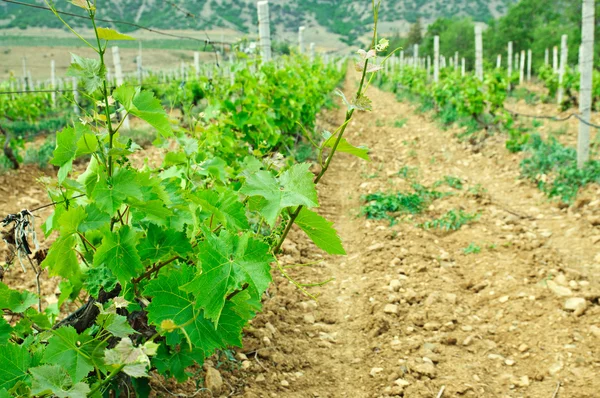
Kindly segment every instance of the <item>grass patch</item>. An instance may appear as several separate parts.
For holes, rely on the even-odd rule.
[[[459,230],[463,226],[479,218],[479,213],[468,213],[461,210],[458,211],[454,210],[450,210],[439,218],[428,221],[419,225],[425,229],[436,229],[444,231],[454,231]]]
[[[362,198],[366,203],[361,209],[361,215],[366,216],[367,219],[388,220],[394,225],[398,218],[404,215],[414,215],[421,214],[429,205],[434,200],[443,196],[444,193],[429,189],[419,184],[413,184],[412,188],[413,192],[400,192],[389,194],[379,192],[367,195]]]
[[[472,242],[467,246],[467,247],[462,250],[465,255],[472,254],[477,254],[481,252],[481,247],[480,247],[476,244]]]

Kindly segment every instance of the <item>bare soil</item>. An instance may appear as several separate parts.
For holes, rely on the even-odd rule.
[[[519,179],[519,156],[505,150],[503,137],[493,136],[478,151],[454,138],[459,130],[444,130],[409,104],[396,102],[394,95],[370,88],[374,112],[357,114],[348,129],[347,138],[352,144],[366,144],[371,150],[370,164],[341,153],[320,185],[321,213],[333,221],[347,249],[347,256],[335,257],[324,255],[298,230],[294,230],[279,261],[284,265],[316,263],[312,267],[290,268],[290,276],[302,283],[319,282],[334,278],[330,283],[308,289],[319,301],[313,301],[274,270],[275,281],[264,301],[264,311],[246,328],[244,348],[235,351],[236,362],[214,357],[204,367],[218,370],[225,384],[211,393],[202,390],[204,374],[183,385],[153,377],[154,396],[323,397],[512,397],[551,398],[559,388],[559,397],[597,397],[600,386],[600,254],[600,187],[588,188],[571,207],[557,206],[528,182]],[[435,201],[421,219],[407,220],[391,226],[388,221],[367,220],[359,215],[363,195],[374,192],[392,192],[409,189],[409,183],[397,173],[404,166],[417,167],[419,183],[429,186],[448,175],[466,181],[463,190],[444,189],[455,194]],[[42,188],[33,182],[39,171],[27,169],[0,177],[0,209],[3,214],[46,203]],[[421,229],[415,222],[437,217],[453,208],[480,213],[480,219],[451,234]],[[343,122],[343,108],[322,114],[322,128],[330,130]],[[17,266],[8,271],[5,283],[32,288]],[[568,298],[584,298],[583,311],[564,310]],[[350,96],[356,84],[353,72],[346,81],[346,94]],[[482,248],[480,253],[466,254],[462,251],[472,243]],[[45,279],[44,291],[55,291],[57,282]],[[404,127],[394,127],[394,122],[406,119]]]

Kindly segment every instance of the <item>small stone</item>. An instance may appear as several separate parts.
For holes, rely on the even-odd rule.
[[[519,351],[523,353],[524,352],[528,351],[529,349],[528,345],[524,344],[521,344],[518,348]]]
[[[289,387],[290,383],[286,380],[285,379],[281,381],[280,384],[284,387]]]
[[[590,331],[595,337],[600,338],[600,327],[593,325],[590,326]]]
[[[423,325],[424,329],[428,331],[432,331],[439,330],[441,326],[442,325],[438,322],[428,322]]]
[[[242,370],[247,370],[251,367],[252,363],[250,361],[246,360],[244,361],[243,361],[241,366]]]
[[[395,384],[398,386],[403,387],[409,386],[410,384],[411,383],[405,380],[400,378],[400,379],[395,380],[394,383]]]
[[[256,377],[255,382],[260,383],[262,383],[266,381],[266,379],[264,375],[262,374],[260,374]]]
[[[370,372],[370,376],[373,377],[375,377],[385,369],[382,368],[372,368]]]
[[[413,370],[419,374],[426,376],[432,379],[435,378],[436,374],[435,366],[430,362],[424,362],[424,363],[413,366]]]
[[[565,286],[567,285],[567,280],[565,275],[561,273],[562,274],[557,275],[556,278],[554,278],[553,282],[555,282],[560,285]]]
[[[386,245],[382,243],[378,243],[373,245],[372,245],[367,248],[367,251],[370,252],[382,250],[385,246]]]
[[[554,376],[562,370],[564,365],[563,364],[562,362],[557,362],[550,366],[550,367],[548,370],[550,375]]]
[[[221,375],[219,371],[212,367],[208,367],[206,371],[205,380],[205,388],[209,390],[213,396],[219,396],[223,387],[223,381]]]
[[[304,317],[304,322],[308,324],[314,324],[315,322],[315,318],[313,314],[305,314]]]
[[[587,302],[584,298],[574,297],[566,300],[564,307],[565,310],[569,311],[573,311],[576,316],[580,316],[581,315],[586,311],[587,307]]]
[[[473,335],[469,335],[463,340],[462,345],[464,346],[468,346],[472,344],[474,337]]]
[[[567,297],[572,296],[572,292],[569,288],[562,286],[559,285],[555,282],[550,280],[546,282],[547,284],[548,289],[550,290],[556,295],[560,297]]]
[[[398,305],[392,304],[386,304],[383,311],[388,314],[398,314]]]
[[[498,301],[501,303],[505,303],[509,300],[509,296],[503,296],[498,299]]]
[[[570,282],[569,280],[569,287],[573,290],[579,290],[579,285],[575,280],[571,280]]]
[[[513,366],[515,363],[515,361],[511,359],[507,359],[503,362],[508,366]]]
[[[400,280],[395,279],[391,281],[390,282],[389,289],[394,292],[398,292],[399,291],[401,287],[401,283]]]
[[[515,384],[520,387],[526,387],[530,385],[530,382],[528,376],[521,376]]]
[[[504,357],[498,354],[489,354],[488,357],[488,359],[493,360],[504,360]]]

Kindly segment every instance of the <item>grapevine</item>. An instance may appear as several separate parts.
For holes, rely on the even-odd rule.
[[[47,188],[55,210],[42,226],[45,236],[57,236],[39,267],[62,279],[59,307],[33,309],[40,297],[34,293],[13,290],[0,282],[0,307],[20,319],[16,324],[0,319],[0,361],[14,365],[0,370],[0,396],[25,396],[94,397],[131,388],[144,397],[151,371],[182,381],[189,377],[186,367],[201,363],[217,351],[242,344],[242,328],[261,310],[261,299],[272,281],[271,265],[294,223],[319,247],[330,255],[346,253],[332,223],[313,210],[319,206],[316,186],[326,173],[337,151],[368,159],[367,149],[355,147],[343,136],[355,112],[372,110],[365,93],[375,73],[383,67],[377,63],[377,53],[386,50],[387,40],[377,40],[378,4],[373,3],[375,28],[369,51],[359,51],[360,86],[352,99],[342,98],[348,108],[344,123],[332,134],[326,132],[317,148],[320,170],[315,177],[309,163],[277,162],[278,154],[305,137],[304,131],[311,130],[322,99],[341,76],[327,65],[289,58],[282,69],[272,63],[258,64],[259,75],[250,76],[249,68],[240,69],[233,86],[220,86],[217,80],[201,78],[188,91],[171,96],[168,103],[187,111],[184,120],[176,126],[153,91],[127,83],[113,89],[107,81],[104,55],[110,41],[131,39],[117,31],[96,26],[96,1],[77,0],[73,3],[88,12],[95,35],[95,43],[85,41],[57,12],[55,16],[97,53],[97,60],[75,57],[69,73],[77,77],[89,97],[97,100],[89,113],[58,132],[52,162],[58,169],[57,182]],[[132,158],[138,147],[123,135],[121,114],[141,119],[158,131],[157,146],[177,142],[178,148],[169,152],[160,167],[134,168]],[[56,321],[61,304],[85,296],[86,304],[62,320]],[[75,172],[73,163],[82,157],[91,159],[84,173]],[[300,92],[293,102],[286,99],[292,91]],[[277,89],[283,80],[289,86]]]

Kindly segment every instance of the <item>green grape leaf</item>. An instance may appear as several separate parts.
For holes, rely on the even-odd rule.
[[[108,40],[136,40],[136,39],[132,37],[118,32],[112,29],[108,28],[104,28],[98,27],[100,28],[97,28],[98,37],[101,39]]]
[[[233,305],[228,302],[221,315],[220,325],[216,329],[212,322],[204,318],[203,313],[195,304],[196,300],[195,296],[180,289],[180,287],[190,282],[195,277],[195,268],[184,266],[178,269],[170,269],[166,272],[161,272],[157,278],[150,281],[144,291],[144,295],[153,298],[147,308],[149,322],[160,329],[163,322],[170,322],[176,325],[181,325],[190,339],[194,347],[201,349],[206,357],[211,355],[217,348],[224,348],[231,345],[241,346],[241,331],[245,323],[244,319],[233,311]]]
[[[104,369],[103,353],[107,343],[96,340],[91,336],[84,334],[79,335],[75,329],[71,326],[56,329],[52,331],[52,335],[44,352],[42,361],[47,364],[59,364],[64,367],[75,383],[83,380],[94,367]]]
[[[115,213],[117,209],[119,209],[126,199],[131,197],[135,198],[141,196],[141,190],[136,178],[137,176],[135,171],[128,169],[120,169],[112,176],[110,183],[105,179],[100,179],[95,185],[91,197],[100,210],[111,215]]]
[[[51,394],[56,397],[61,398],[86,398],[91,389],[85,382],[80,382],[74,385],[71,378],[64,368],[58,365],[43,365],[38,367],[32,368],[29,371],[33,377],[32,392],[35,395],[46,395]]]
[[[341,241],[336,231],[333,227],[333,223],[316,213],[306,208],[302,208],[295,222],[309,237],[317,246],[329,254],[342,255],[346,254]]]
[[[202,271],[194,280],[181,287],[184,291],[197,294],[197,306],[204,310],[205,316],[213,321],[217,325],[226,300],[227,296],[237,290],[241,290],[244,284],[248,284],[250,289],[259,297],[263,294],[271,281],[270,264],[274,259],[270,253],[268,245],[252,238],[247,234],[238,236],[225,231],[218,236],[208,233],[204,242],[200,243],[199,248]]]
[[[130,86],[122,85],[113,91],[113,97],[122,104],[126,111],[133,115],[138,117],[156,128],[159,134],[164,137],[172,137],[172,131],[168,116],[158,99],[154,97],[153,93],[149,91],[140,91],[140,88],[134,88]]]
[[[104,81],[106,74],[106,69],[103,63],[101,63],[99,59],[95,59],[83,58],[72,53],[71,54],[73,60],[67,72],[67,76],[75,77],[83,81],[85,90],[89,93],[93,93],[94,92],[103,86]]]
[[[117,285],[118,281],[114,275],[109,268],[105,267],[101,267],[97,268],[91,268],[86,271],[87,276],[85,279],[85,287],[89,294],[95,298],[98,298],[99,294],[102,289],[107,292],[112,291]]]
[[[159,373],[168,377],[174,377],[180,383],[186,380],[193,375],[191,372],[186,372],[186,368],[190,367],[196,363],[203,363],[204,359],[204,354],[202,350],[193,347],[191,351],[187,345],[182,345],[176,349],[170,350],[164,343],[159,347],[157,355],[152,360],[152,364],[155,366]]]
[[[120,340],[118,344],[112,349],[106,350],[105,357],[105,363],[114,369],[117,369],[124,365],[122,371],[126,374],[134,378],[149,377],[147,372],[150,364],[150,360],[143,346],[135,347],[130,338],[127,337]]]
[[[96,204],[91,203],[84,207],[86,215],[85,219],[81,222],[79,226],[79,230],[83,233],[88,231],[99,230],[104,226],[110,223],[110,215],[100,210]]]
[[[82,207],[74,207],[72,206],[62,214],[59,219],[60,232],[63,236],[67,235],[71,235],[77,233],[80,225],[87,216],[85,209]]]
[[[27,291],[20,292],[20,291],[10,289],[6,284],[0,282],[0,309],[4,309],[9,310],[16,313],[21,313],[25,311],[33,305],[38,303],[38,299],[34,294]]]
[[[4,317],[0,317],[0,346],[3,345],[7,344],[7,343],[11,336],[13,328],[12,327],[6,320]]]
[[[81,271],[75,250],[77,242],[76,235],[62,235],[53,243],[48,252],[47,256],[41,264],[41,268],[49,268],[49,276],[60,276],[66,278],[78,278]]]
[[[19,382],[26,381],[29,377],[28,370],[32,363],[32,358],[29,352],[26,348],[10,343],[0,346],[0,363],[4,365],[0,367],[0,389],[5,389],[9,390]]]
[[[56,141],[57,143],[56,148],[53,153],[53,157],[50,163],[56,166],[62,166],[75,158],[76,150],[76,146],[79,138],[75,128],[68,126],[56,134]]]
[[[167,229],[163,229],[154,224],[149,224],[149,226],[146,237],[142,239],[137,248],[140,256],[143,261],[149,263],[155,263],[161,260],[168,255],[172,253],[184,257],[192,251],[192,248],[189,240],[184,233]]]
[[[342,137],[336,149],[336,151],[350,154],[365,160],[370,161],[369,154],[368,156],[369,149],[364,147],[356,147],[350,144],[346,139],[347,138]],[[324,135],[325,140],[322,146],[326,147],[333,148],[337,139],[337,136],[333,136],[328,132],[324,132],[323,137]]]
[[[127,202],[131,207],[135,215],[134,219],[140,221],[151,222],[162,225],[165,225],[168,218],[172,216],[173,212],[164,205],[163,201],[159,200],[153,200],[141,201],[130,197]]]
[[[313,180],[314,176],[309,170],[310,164],[306,163],[301,163],[293,166],[282,174],[279,178],[275,178],[269,171],[259,171],[252,175],[248,176],[245,183],[240,190],[240,192],[249,196],[259,196],[265,199],[259,204],[259,211],[265,218],[269,225],[274,226],[277,219],[282,209],[287,207],[303,205],[309,207],[314,207],[318,206],[318,201],[316,189]]]
[[[239,199],[237,193],[228,189],[219,192],[206,190],[200,192],[195,196],[202,207],[201,214],[203,220],[209,220],[213,217],[212,224],[209,228],[214,228],[219,222],[223,224],[225,228],[236,231],[249,229],[248,220],[246,214],[246,209],[243,204]]]
[[[126,225],[121,227],[117,232],[105,231],[102,242],[95,252],[93,263],[96,268],[104,265],[109,268],[122,285],[126,285],[144,269],[137,251],[136,246],[138,242],[138,238],[136,232]]]
[[[126,317],[115,313],[110,313],[101,311],[101,312],[96,319],[96,324],[102,327],[108,331],[115,336],[120,338],[124,338],[137,333],[129,324]]]

